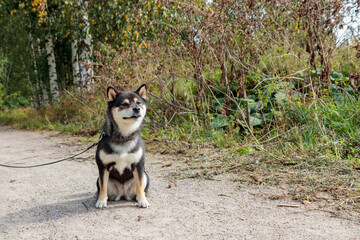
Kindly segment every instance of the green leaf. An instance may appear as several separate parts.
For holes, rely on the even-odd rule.
[[[274,116],[275,115],[271,112],[269,113],[265,113],[264,116],[266,120],[272,120]]]
[[[275,97],[277,104],[280,104],[284,102],[285,99],[286,101],[286,95],[284,91],[282,90],[281,90],[275,94]]]
[[[256,102],[252,103],[249,103],[249,108],[251,113],[256,113],[258,109],[258,108],[260,105]]]
[[[255,127],[255,126],[259,126],[263,124],[263,123],[262,119],[260,119],[256,117],[250,116],[250,124]]]
[[[214,118],[211,121],[212,127],[217,130],[218,129],[220,129],[229,125],[229,122],[226,117],[227,116],[221,115],[216,114]]]
[[[343,75],[341,73],[334,71],[332,71],[330,75],[330,79],[334,81],[337,80],[341,80],[343,79]]]

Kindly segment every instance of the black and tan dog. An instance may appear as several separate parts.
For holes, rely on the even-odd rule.
[[[123,198],[127,200],[132,200],[136,199],[140,207],[146,208],[150,206],[145,196],[145,192],[147,192],[149,187],[149,178],[145,171],[145,148],[140,133],[142,126],[142,122],[147,110],[146,100],[146,85],[144,84],[135,91],[123,92],[118,92],[110,86],[107,90],[108,104],[107,117],[104,126],[105,135],[99,144],[96,153],[96,161],[99,171],[99,177],[97,182],[98,192],[98,199],[95,205],[98,208],[107,207],[107,200],[119,200]]]

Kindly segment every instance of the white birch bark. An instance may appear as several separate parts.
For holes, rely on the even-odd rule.
[[[83,12],[81,17],[82,19],[82,26],[83,26],[82,30],[84,35],[85,35],[85,39],[81,39],[79,45],[79,60],[80,74],[80,78],[81,86],[86,89],[89,90],[93,89],[93,82],[94,84],[93,75],[93,70],[91,66],[91,62],[90,57],[92,56],[92,52],[93,48],[91,41],[92,37],[90,33],[90,25],[88,17],[87,8],[88,10],[88,3],[86,0],[82,0],[81,3],[83,9],[82,10]]]
[[[74,88],[78,93],[81,89],[80,82],[80,69],[79,65],[78,46],[78,41],[75,39],[73,39],[71,44],[72,54],[72,61],[73,79]]]
[[[50,89],[50,90],[52,97],[52,103],[55,104],[59,102],[59,97],[60,97],[58,84],[57,81],[57,77],[56,66],[54,50],[53,41],[51,34],[47,34],[45,37],[45,44],[49,69]]]

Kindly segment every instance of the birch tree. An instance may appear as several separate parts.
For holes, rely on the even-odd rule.
[[[32,97],[32,106],[36,109],[38,110],[40,106],[39,103],[38,97],[37,95],[36,88],[33,84],[31,80],[30,74],[24,60],[22,56],[20,56],[20,59],[22,63],[24,70],[25,71],[28,84],[29,84],[30,90],[32,94],[31,99]]]
[[[73,39],[71,44],[72,56],[72,62],[73,80],[74,88],[78,93],[81,89],[80,82],[80,68],[79,64],[78,45],[78,40],[74,39]]]
[[[34,80],[34,84],[29,83],[33,93],[34,106],[37,110],[40,106],[39,91],[37,85],[39,82],[38,71],[37,64],[35,56],[35,51],[34,47],[33,38],[30,30],[29,30],[28,35],[29,53],[31,60],[30,60],[33,70],[33,72],[35,76],[33,82]],[[30,27],[29,29],[31,29],[31,25]],[[26,65],[24,64],[23,64],[24,66]]]
[[[87,12],[88,8],[88,4],[87,0],[83,0],[81,1],[82,11],[81,22],[80,26],[82,26],[82,33],[84,37],[84,38],[79,41],[79,58],[80,78],[81,88],[84,88],[88,90],[92,89],[94,81],[93,80],[93,70],[91,66],[91,62],[90,58],[92,54],[93,47],[91,42],[92,38],[91,34],[90,33],[90,26],[88,14]]]
[[[43,59],[44,53],[43,49],[41,46],[41,39],[39,38],[37,38],[36,42],[37,54],[34,54],[35,63],[34,64],[35,70],[34,72],[36,76],[37,88],[38,86],[40,97],[41,95],[41,105],[44,107],[48,107],[49,103],[49,98],[47,89],[44,83],[44,81],[48,82],[47,80],[49,79],[45,78],[43,72],[39,70],[38,64],[42,63],[41,62],[42,57]],[[46,59],[47,61],[47,56]]]
[[[57,81],[56,63],[55,58],[53,41],[52,36],[49,32],[45,37],[45,45],[49,70],[50,89],[51,95],[51,100],[53,104],[55,104],[59,102],[60,95],[59,93],[59,89]]]

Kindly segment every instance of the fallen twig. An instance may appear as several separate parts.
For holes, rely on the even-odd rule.
[[[285,204],[278,204],[277,207],[284,207],[297,208],[301,206],[299,205]]]

